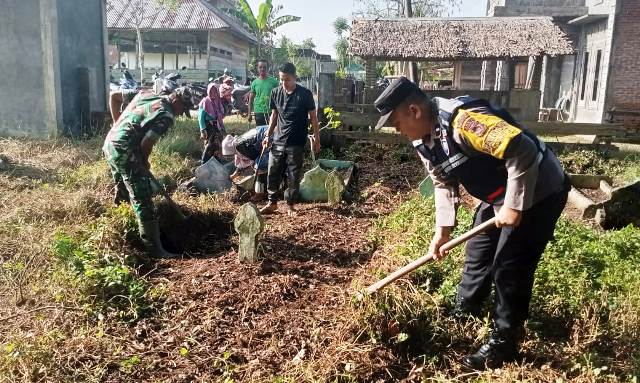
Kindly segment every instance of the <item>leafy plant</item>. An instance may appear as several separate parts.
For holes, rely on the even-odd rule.
[[[257,52],[257,56],[261,57],[263,47],[267,38],[274,33],[277,28],[288,23],[299,21],[301,18],[297,16],[285,15],[277,17],[277,13],[282,9],[281,5],[274,8],[271,0],[266,0],[259,5],[258,16],[254,14],[247,0],[238,0],[239,9],[233,9],[227,8],[226,11],[245,23],[256,36],[258,41]]]
[[[80,295],[78,299],[89,311],[99,315],[112,315],[124,321],[134,321],[142,317],[151,310],[153,303],[149,297],[156,294],[143,278],[139,277],[135,268],[135,260],[121,251],[125,240],[129,233],[135,232],[135,219],[128,205],[122,205],[109,210],[107,214],[85,232],[73,236],[63,233],[56,234],[51,248],[61,270],[61,275],[65,275],[69,283],[78,288]]]
[[[335,110],[331,107],[326,107],[323,109],[324,115],[328,120],[327,122],[327,126],[333,129],[337,129],[338,128],[342,125],[342,120],[341,122],[340,117],[341,113]]]

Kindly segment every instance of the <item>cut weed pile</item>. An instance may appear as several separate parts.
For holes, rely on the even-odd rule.
[[[640,155],[636,153],[628,153],[622,152],[613,154],[605,151],[599,151],[591,149],[579,149],[570,151],[566,150],[562,152],[558,156],[566,171],[570,173],[600,175],[612,176],[617,184],[624,183],[640,179]]]
[[[0,153],[8,159],[8,169],[0,171],[0,382],[40,381],[63,382],[381,382],[466,379],[457,366],[456,359],[479,345],[488,321],[459,324],[448,318],[462,262],[462,249],[458,249],[444,262],[428,265],[360,304],[352,299],[354,292],[425,252],[433,227],[433,202],[412,193],[425,173],[410,148],[391,149],[372,144],[355,144],[342,153],[322,155],[353,160],[359,165],[359,201],[330,208],[322,204],[302,204],[297,218],[279,214],[268,218],[257,264],[238,264],[233,219],[238,206],[230,194],[190,196],[176,191],[172,197],[194,219],[178,222],[165,202],[156,197],[161,224],[171,241],[186,253],[186,259],[148,261],[141,252],[132,213],[128,205],[111,206],[111,179],[100,152],[101,139],[83,142],[0,139]],[[475,377],[480,381],[630,380],[638,375],[639,307],[640,233],[632,228],[604,234],[563,220],[540,266],[523,362]],[[192,174],[201,145],[195,120],[180,119],[175,129],[159,143],[152,157],[152,169],[170,190]],[[459,215],[459,232],[467,228],[472,215],[464,208]],[[247,123],[230,119],[227,128],[240,133]]]

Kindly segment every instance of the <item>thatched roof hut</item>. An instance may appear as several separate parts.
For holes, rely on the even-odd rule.
[[[385,60],[425,60],[429,61],[471,59],[494,59],[498,58],[536,56],[547,54],[552,56],[571,54],[575,51],[567,34],[548,17],[489,17],[485,18],[429,19],[422,18],[408,19],[356,19],[353,23],[350,39],[350,52],[358,57]]]

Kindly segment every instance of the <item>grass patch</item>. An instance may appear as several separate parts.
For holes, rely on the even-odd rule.
[[[614,157],[607,152],[587,149],[580,149],[576,150],[566,150],[560,153],[558,157],[567,172],[571,173],[601,175],[605,175],[612,176],[618,182],[624,183],[634,181],[640,179],[640,155],[636,153],[624,153],[618,154]]]
[[[114,317],[119,320],[134,321],[148,314],[153,307],[153,300],[159,296],[157,287],[152,289],[139,275],[136,268],[137,258],[126,247],[127,242],[132,240],[137,234],[137,226],[134,214],[129,206],[124,204],[110,209],[84,232],[73,234],[59,233],[55,236],[52,247],[53,254],[58,262],[59,274],[67,284],[79,293],[72,299],[84,306],[89,313],[101,317]]]
[[[546,381],[568,380],[593,381],[602,379],[616,381],[633,380],[640,376],[640,353],[635,349],[640,340],[640,229],[631,227],[609,232],[598,232],[580,224],[561,219],[556,229],[555,240],[548,245],[537,271],[528,336],[522,347],[526,357],[524,366],[507,366],[498,376],[489,372],[478,375],[479,381],[511,381],[523,378]],[[426,265],[360,304],[354,304],[349,321],[353,339],[352,351],[341,357],[354,359],[349,362],[353,377],[375,380],[377,370],[400,371],[393,379],[405,378],[402,372],[421,368],[423,378],[438,381],[456,381],[461,374],[457,360],[480,344],[489,329],[489,318],[462,324],[454,322],[447,314],[452,306],[463,263],[463,247],[458,247],[443,261]],[[379,248],[371,264],[370,274],[378,279],[425,253],[433,233],[434,211],[433,200],[416,196],[405,202],[393,213],[376,221],[370,237]],[[459,211],[458,235],[471,224],[471,214],[463,209]],[[359,280],[355,285],[363,287],[369,283]],[[345,374],[339,368],[336,374]]]

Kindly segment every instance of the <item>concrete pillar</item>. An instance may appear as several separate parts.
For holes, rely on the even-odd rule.
[[[206,66],[208,72],[210,68],[210,57],[211,37],[211,32],[209,29],[207,32],[207,48],[206,52],[207,62]],[[207,73],[207,77],[209,76]],[[246,77],[246,72],[245,75]]]
[[[492,60],[485,60],[482,65],[481,76],[480,90],[484,91],[489,90],[493,90],[495,86],[496,76],[496,61]]]
[[[540,87],[541,93],[541,98],[540,107],[545,108],[553,107],[560,95],[562,64],[562,57],[552,57],[545,55],[542,60],[542,70]]]
[[[322,111],[325,107],[334,105],[335,81],[335,74],[331,73],[320,73],[318,79],[318,110]]]
[[[45,106],[45,116],[44,120],[49,137],[54,138],[61,135],[63,126],[63,113],[61,92],[60,71],[58,55],[57,10],[57,0],[40,0],[40,19],[43,65],[43,85],[42,90]]]

